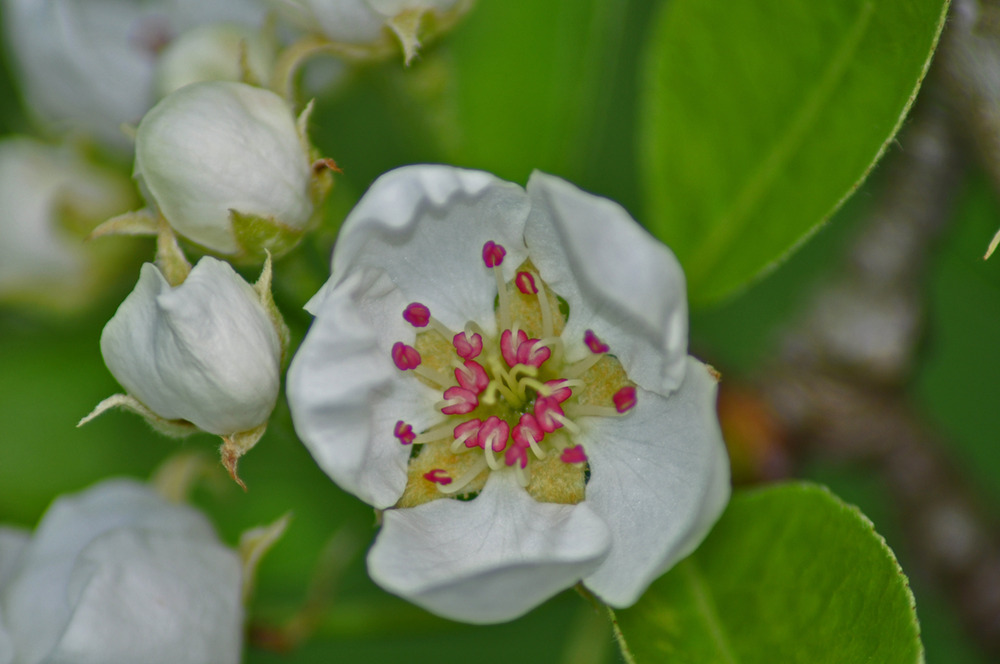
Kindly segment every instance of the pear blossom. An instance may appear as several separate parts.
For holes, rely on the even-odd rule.
[[[280,328],[268,309],[268,300],[247,283],[226,262],[204,256],[181,285],[172,287],[154,264],[143,264],[137,285],[105,327],[101,336],[101,350],[108,368],[129,395],[161,420],[186,423],[221,437],[254,430],[265,425],[276,402],[279,386],[281,347]]]
[[[274,46],[260,31],[246,26],[231,24],[210,24],[199,26],[185,32],[172,41],[159,56],[154,78],[157,97],[161,98],[191,83],[213,81],[242,81],[246,73],[257,82],[267,82],[270,78],[275,55]]]
[[[613,607],[630,606],[657,577],[696,547],[723,509],[729,494],[728,461],[715,412],[715,372],[687,354],[687,311],[684,276],[671,251],[647,234],[617,203],[583,192],[559,178],[536,172],[525,189],[485,173],[440,166],[411,166],[391,172],[378,179],[346,220],[334,252],[332,277],[306,307],[317,317],[292,363],[287,388],[295,428],[321,468],[341,487],[382,511],[382,528],[368,556],[368,572],[381,587],[445,617],[482,624],[516,618],[559,591],[580,582]]]
[[[44,123],[60,132],[68,130],[92,135],[106,145],[122,150],[130,148],[129,140],[119,129],[123,123],[136,124],[155,101],[153,80],[157,59],[162,49],[180,34],[191,28],[208,23],[233,23],[249,27],[260,27],[266,10],[261,0],[106,0],[81,2],[77,0],[3,0],[4,25],[15,71],[29,109]]]
[[[168,95],[144,117],[137,130],[134,174],[149,201],[177,233],[213,251],[227,255],[263,254],[266,249],[280,254],[295,244],[313,220],[317,171],[313,169],[308,140],[303,136],[287,103],[273,92],[241,83],[216,81],[191,84]]]
[[[241,561],[237,553],[223,545],[206,519],[192,508],[168,503],[137,481],[107,480],[76,495],[56,499],[33,534],[0,527],[0,664],[72,663],[77,664],[237,664],[242,645]]]

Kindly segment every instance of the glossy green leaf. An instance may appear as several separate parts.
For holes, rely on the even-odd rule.
[[[911,591],[892,553],[866,517],[819,485],[790,484],[737,494],[715,528],[698,551],[655,582],[635,606],[617,613],[619,625],[637,664],[669,663],[784,664],[841,664],[847,662],[877,662],[881,664],[913,664],[924,661]]]
[[[651,33],[644,73],[645,81],[639,137],[648,226],[677,253],[688,275],[691,299],[696,303],[715,300],[733,292],[781,258],[819,226],[862,181],[899,128],[923,78],[944,20],[948,0],[842,0],[818,3],[808,0],[761,0],[723,3],[698,0],[675,0],[667,3]]]

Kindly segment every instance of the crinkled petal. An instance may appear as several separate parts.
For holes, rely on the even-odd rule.
[[[71,617],[73,608],[67,603],[66,595],[78,556],[90,543],[105,533],[125,528],[145,529],[193,543],[219,546],[212,527],[201,514],[189,508],[167,503],[143,485],[129,480],[110,480],[102,483],[80,494],[58,499],[47,511],[30,542],[23,550],[0,596],[0,606],[15,644],[20,663],[31,664],[42,661],[59,640]]]
[[[571,586],[598,566],[610,543],[608,528],[586,503],[567,505],[537,502],[518,486],[512,473],[493,473],[481,494],[470,502],[440,499],[415,508],[385,511],[382,530],[368,556],[368,567],[371,577],[382,587],[444,617],[474,623],[492,623],[510,620],[522,615],[556,593]]]
[[[632,380],[646,389],[665,395],[677,388],[684,378],[688,326],[685,278],[678,262],[670,250],[640,227],[621,206],[607,199],[586,193],[561,179],[535,171],[527,184],[533,207],[524,233],[531,257],[544,280],[570,303],[570,315],[562,338],[568,342],[575,342],[579,353],[584,355],[583,336],[587,328],[611,346],[611,351],[619,358]]]
[[[241,565],[238,555],[218,544],[195,542],[177,536],[136,530],[118,530],[99,537],[79,555],[66,594],[73,611],[71,619],[53,651],[46,660],[47,664],[189,664],[238,664],[242,640]]]
[[[636,407],[622,418],[596,418],[585,433],[585,447],[590,460],[591,475],[584,502],[601,517],[612,531],[613,545],[603,564],[583,582],[612,607],[630,607],[657,577],[695,548],[721,513],[730,493],[728,459],[715,411],[717,381],[699,361],[689,357],[684,381],[678,390],[667,398],[640,389]]]
[[[390,350],[392,337],[412,343],[414,332],[400,316],[407,302],[393,283],[378,270],[359,271],[334,288],[327,288],[321,302],[317,303],[317,318],[294,358],[287,379],[288,399],[296,431],[322,469],[341,487],[377,508],[387,508],[396,503],[406,485],[406,468],[410,450],[399,443],[392,433],[396,422],[402,419],[421,431],[434,423],[433,403],[441,396],[392,364]]]
[[[483,172],[432,165],[419,165],[400,168],[381,176],[371,187],[345,221],[333,257],[333,282],[337,284],[355,271],[370,267],[382,269],[410,301],[418,301],[428,306],[435,317],[458,331],[471,319],[489,328],[494,325],[495,278],[483,264],[482,245],[491,240],[504,246],[508,254],[502,266],[505,280],[513,278],[516,268],[527,256],[522,237],[530,203],[523,189]]]
[[[137,285],[102,332],[101,347],[108,369],[129,393],[164,419],[184,419],[211,433],[226,435],[254,429],[267,420],[277,398],[280,378],[280,343],[277,333],[253,290],[227,263],[205,256],[182,285],[172,290],[156,267],[150,264],[143,265]]]

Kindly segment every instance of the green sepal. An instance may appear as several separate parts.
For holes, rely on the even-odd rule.
[[[280,223],[273,218],[247,214],[232,209],[228,212],[234,237],[240,249],[240,256],[256,261],[264,259],[268,253],[276,257],[284,255],[298,244],[307,229],[293,229]]]

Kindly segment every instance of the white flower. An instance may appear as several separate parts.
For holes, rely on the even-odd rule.
[[[307,307],[317,316],[289,371],[288,392],[295,428],[321,467],[343,488],[384,512],[383,527],[368,557],[369,573],[379,585],[443,616],[471,622],[505,621],[522,614],[553,594],[580,581],[613,607],[633,604],[650,582],[699,544],[729,498],[728,462],[715,413],[716,380],[708,368],[687,355],[687,315],[683,274],[671,252],[643,231],[618,204],[585,193],[557,178],[535,172],[526,190],[483,173],[438,166],[413,166],[380,177],[345,222],[334,253],[332,278]]]
[[[162,420],[187,421],[205,431],[226,437],[265,426],[278,395],[281,347],[279,333],[259,294],[225,262],[204,256],[181,285],[172,288],[153,264],[144,264],[137,285],[105,327],[101,337],[101,348],[107,367],[130,395]]]
[[[148,198],[177,232],[209,249],[224,254],[260,253],[265,249],[281,252],[291,247],[305,231],[313,216],[313,172],[305,138],[300,135],[294,116],[284,100],[270,91],[235,82],[204,82],[178,89],[155,106],[140,122],[136,139],[135,175]]]
[[[85,304],[101,284],[102,268],[113,262],[105,251],[103,257],[97,254],[105,248],[84,245],[82,239],[90,229],[90,224],[125,209],[132,204],[131,186],[127,179],[88,164],[68,146],[55,147],[24,137],[9,137],[0,141],[0,301],[14,301],[71,308]]]
[[[104,0],[3,0],[3,21],[20,86],[30,110],[42,120],[60,130],[82,131],[120,149],[129,148],[129,141],[119,128],[122,123],[136,124],[153,102],[153,74],[158,52],[177,35],[192,27],[206,23],[229,22],[256,27],[263,20],[264,8],[259,0]]]
[[[10,664],[237,664],[242,644],[241,563],[236,553],[221,544],[207,520],[191,508],[169,504],[138,482],[111,480],[53,503],[32,536],[0,528],[0,664]]]
[[[418,33],[422,16],[428,14],[447,19],[460,15],[467,11],[470,4],[469,0],[271,0],[290,20],[306,30],[321,32],[329,40],[336,43],[365,45],[381,41],[388,35],[387,29],[391,30],[400,39],[408,62],[419,48]]]

